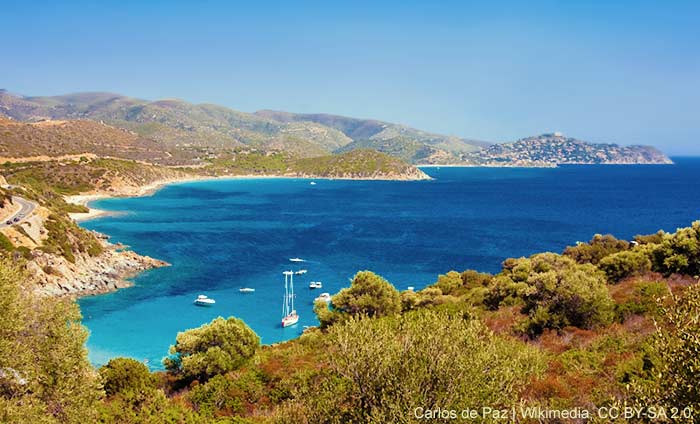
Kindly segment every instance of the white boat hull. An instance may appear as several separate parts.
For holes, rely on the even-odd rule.
[[[286,327],[294,325],[298,323],[299,317],[298,315],[294,314],[292,315],[288,315],[283,318],[281,322],[282,326],[282,327]]]

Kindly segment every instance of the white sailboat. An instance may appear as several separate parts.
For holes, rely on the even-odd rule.
[[[294,296],[293,277],[295,273],[292,271],[284,271],[283,273],[285,277],[285,292],[283,302],[283,317],[281,321],[282,327],[286,327],[294,325],[298,322],[299,316],[294,308]]]

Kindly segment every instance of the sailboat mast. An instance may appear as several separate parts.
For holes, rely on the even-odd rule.
[[[290,288],[291,308],[289,312],[294,311],[294,294],[293,277],[293,273],[290,278]]]
[[[288,313],[288,276],[286,272],[284,272],[285,280],[285,292],[283,302],[283,316],[286,316]]]

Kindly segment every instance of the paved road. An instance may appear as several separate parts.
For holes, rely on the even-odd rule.
[[[14,203],[21,206],[20,210],[9,218],[5,219],[0,222],[0,228],[4,228],[9,226],[5,221],[12,221],[12,225],[22,222],[25,219],[34,211],[38,204],[20,197],[14,196],[12,198]],[[14,222],[15,217],[19,218],[17,222]]]

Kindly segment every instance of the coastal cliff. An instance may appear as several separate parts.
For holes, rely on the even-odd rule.
[[[37,294],[48,296],[65,296],[74,297],[105,293],[133,285],[128,279],[143,271],[169,265],[162,261],[127,250],[122,246],[103,241],[104,250],[100,255],[93,257],[87,254],[77,255],[74,263],[69,262],[65,257],[45,253],[40,250],[33,251],[33,259],[26,263],[26,269],[35,280]]]

